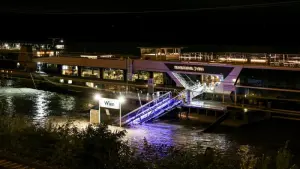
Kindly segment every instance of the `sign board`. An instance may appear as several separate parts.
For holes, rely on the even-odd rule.
[[[165,63],[165,64],[171,72],[172,71],[189,72],[199,73],[200,74],[204,74],[202,73],[208,74],[223,75],[225,79],[226,76],[233,70],[233,67],[227,66],[221,66],[201,65],[183,64],[177,64]]]
[[[100,101],[100,106],[105,108],[118,109],[120,108],[119,100],[115,99],[101,98]]]
[[[193,66],[179,65],[174,65],[174,70],[183,71],[191,71],[200,72],[204,72],[204,67],[197,66]]]

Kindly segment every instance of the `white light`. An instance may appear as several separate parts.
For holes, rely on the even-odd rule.
[[[72,80],[68,80],[68,84],[72,84]]]
[[[63,69],[65,70],[69,68],[68,67],[67,65],[63,65],[62,68]]]
[[[61,38],[60,42],[63,43],[64,42]]]
[[[20,66],[20,63],[18,61],[17,66]]]
[[[40,63],[42,62],[37,62],[38,65],[42,64]]]
[[[124,103],[125,102],[125,98],[122,96],[121,96],[117,99],[121,102],[119,103]]]
[[[16,48],[20,48],[20,44],[16,44]]]
[[[247,97],[246,93],[244,96]]]
[[[60,79],[60,83],[64,83],[64,79]]]
[[[3,46],[8,47],[8,44],[7,43]]]
[[[41,45],[41,48],[44,48],[44,45]]]
[[[96,100],[100,100],[101,99],[101,95],[99,94],[95,94],[94,99]]]
[[[237,81],[235,80],[237,79],[232,79],[233,82]]]
[[[247,112],[249,110],[246,108],[244,108],[244,112]]]

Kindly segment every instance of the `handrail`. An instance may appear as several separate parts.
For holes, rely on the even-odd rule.
[[[188,79],[193,83],[191,84],[195,84],[195,83],[190,77],[185,74],[184,74],[187,78],[188,76]]]
[[[138,110],[143,108],[156,101],[165,96],[166,96],[172,92],[168,92],[155,99],[151,101],[146,104],[144,104],[144,105],[133,110],[127,114],[122,117],[123,118],[127,117],[128,116]]]

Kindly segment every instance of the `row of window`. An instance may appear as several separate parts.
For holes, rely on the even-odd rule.
[[[124,76],[125,76],[124,70],[120,69],[103,68],[103,79],[110,80],[120,80],[120,81],[124,80]],[[83,77],[98,78],[102,77],[100,75],[101,73],[99,68],[82,67],[81,72],[81,76]],[[63,65],[62,68],[62,75],[73,76],[78,76],[79,74],[78,66],[73,66]],[[131,81],[142,80],[148,80],[150,77],[150,72],[144,71],[138,71],[138,72],[132,75]],[[160,72],[154,72],[153,75],[154,83],[157,84],[163,84],[164,82],[164,74]]]

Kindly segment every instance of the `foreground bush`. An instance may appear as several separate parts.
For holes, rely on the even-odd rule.
[[[83,168],[90,169],[121,169],[125,168],[136,169],[144,168],[151,169],[217,169],[274,169],[297,169],[291,162],[292,156],[287,146],[279,150],[277,157],[273,158],[264,156],[257,157],[249,153],[247,147],[241,148],[239,152],[239,158],[234,158],[224,157],[216,153],[212,149],[208,149],[205,153],[192,152],[187,149],[181,149],[162,145],[157,147],[150,144],[144,139],[144,149],[137,151],[133,151],[123,139],[126,131],[116,132],[112,132],[108,130],[107,126],[99,126],[95,127],[89,126],[84,130],[80,130],[67,124],[63,126],[57,127],[50,124],[43,126],[35,125],[21,117],[14,117],[0,116],[0,151],[14,155],[20,158],[25,158],[35,162],[37,160],[46,163],[54,168],[66,168],[79,169]]]

